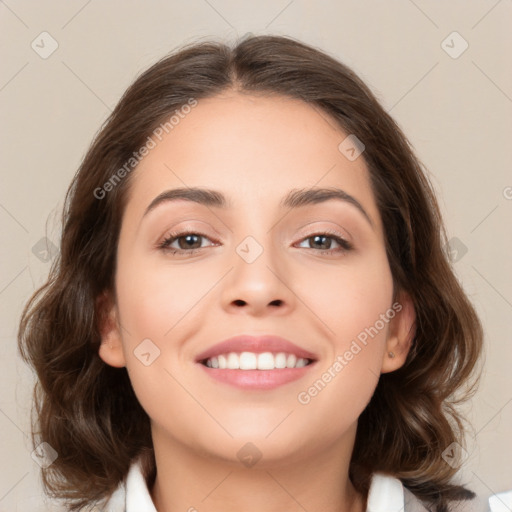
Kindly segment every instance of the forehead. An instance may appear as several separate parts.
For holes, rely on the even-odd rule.
[[[202,99],[185,114],[174,118],[174,124],[158,138],[153,137],[156,143],[134,171],[128,200],[140,208],[146,207],[155,196],[168,189],[182,187],[202,186],[222,191],[233,207],[252,207],[277,205],[290,189],[321,187],[338,187],[357,198],[374,219],[379,219],[370,184],[367,166],[362,156],[352,161],[340,151],[339,146],[348,136],[325,111],[302,101],[279,95],[253,95],[230,92],[210,98]]]

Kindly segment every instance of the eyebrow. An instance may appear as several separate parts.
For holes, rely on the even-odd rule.
[[[369,215],[359,201],[351,195],[341,189],[332,187],[333,188],[324,188],[292,189],[279,203],[279,208],[288,208],[293,209],[313,204],[319,204],[334,199],[345,202],[354,206],[360,211],[372,227],[375,225]],[[207,188],[193,187],[169,189],[156,196],[145,210],[143,217],[160,205],[164,203],[180,200],[184,200],[197,203],[209,207],[227,209],[232,207],[232,203],[221,192]]]

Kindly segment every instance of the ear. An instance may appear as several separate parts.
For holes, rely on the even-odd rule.
[[[126,362],[123,351],[121,332],[119,325],[117,307],[110,291],[106,291],[96,298],[96,309],[101,339],[101,344],[99,350],[99,356],[103,361],[111,366],[120,368],[126,366]]]
[[[386,373],[394,371],[403,366],[405,362],[413,341],[416,330],[416,315],[413,301],[407,293],[401,292],[398,297],[392,308],[396,313],[389,323],[388,336],[386,342],[386,349],[383,355],[383,359],[381,373]]]

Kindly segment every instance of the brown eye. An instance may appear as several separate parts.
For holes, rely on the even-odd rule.
[[[313,237],[309,237],[308,240],[312,240],[312,244],[317,246],[314,248],[320,248],[318,249],[326,250],[330,249],[333,241],[333,238],[325,235],[314,235]]]
[[[305,238],[299,243],[303,244],[304,242],[309,243],[310,247],[308,248],[317,249],[322,253],[329,254],[339,252],[345,252],[350,250],[354,247],[349,242],[337,234],[327,233],[316,233]],[[337,243],[339,247],[331,248]]]
[[[201,243],[202,236],[195,234],[188,234],[176,238],[178,245],[180,249],[193,249],[200,248],[202,244]]]
[[[160,249],[172,251],[174,253],[184,253],[191,254],[205,247],[201,244],[205,240],[210,240],[209,238],[202,234],[194,232],[183,232],[179,233],[172,233],[166,238],[163,241],[159,246]]]

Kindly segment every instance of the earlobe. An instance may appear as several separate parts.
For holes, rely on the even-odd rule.
[[[104,292],[96,299],[96,309],[98,321],[98,326],[101,338],[101,342],[98,353],[101,359],[106,363],[111,366],[120,368],[126,366],[120,330],[118,323],[116,306],[109,292]]]
[[[109,342],[102,341],[98,352],[101,359],[106,363],[111,366],[119,368],[125,367],[126,365],[122,344],[118,343],[115,345]]]
[[[397,303],[401,306],[395,316],[390,322],[382,364],[381,373],[388,373],[396,370],[404,365],[412,345],[415,334],[416,324],[416,315],[413,301],[407,293],[403,292],[399,295]]]

